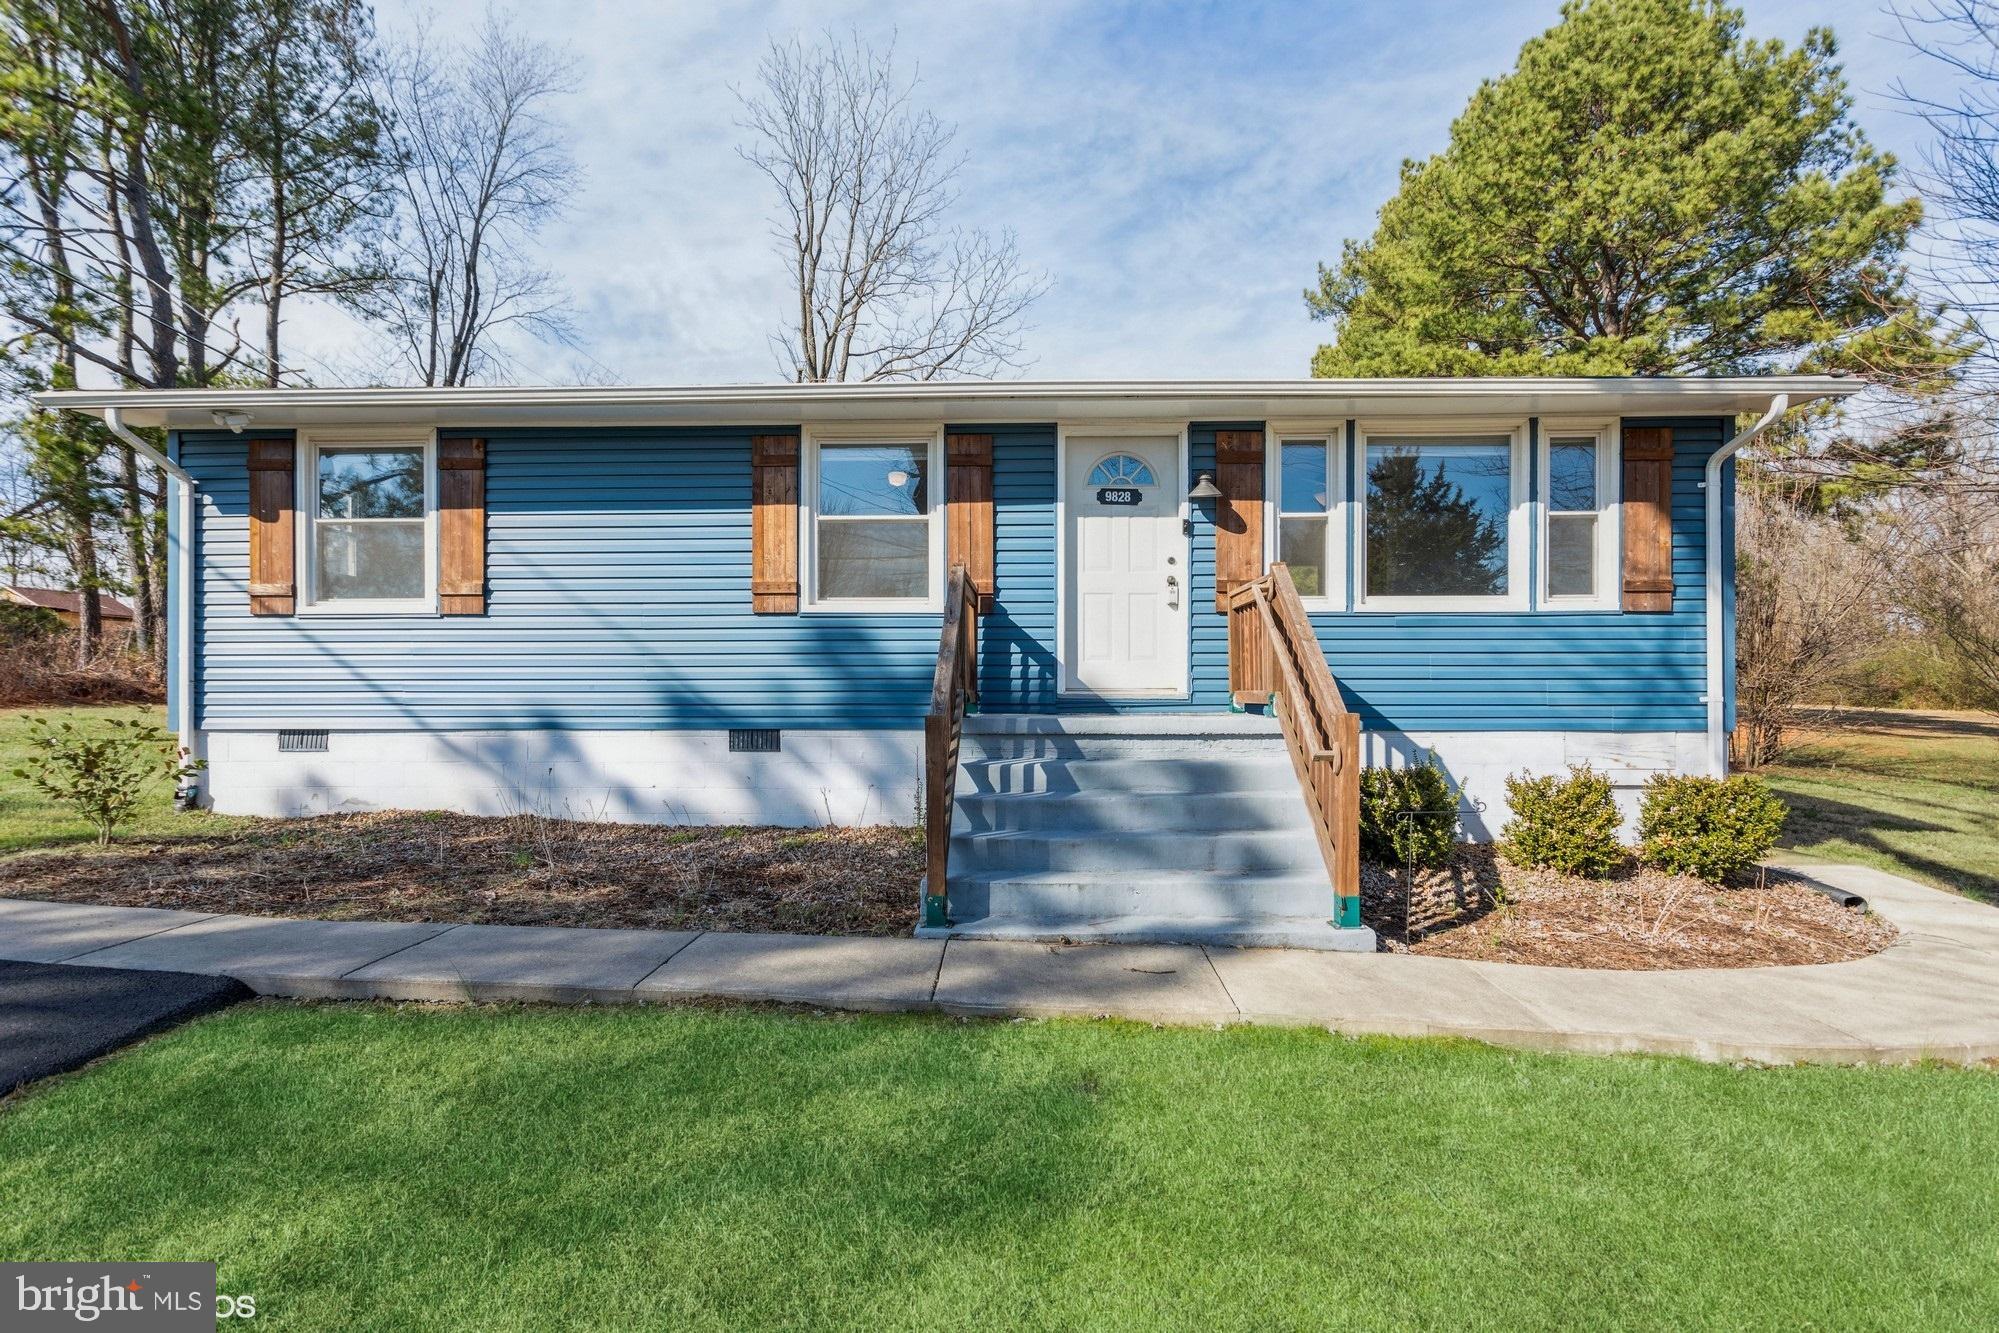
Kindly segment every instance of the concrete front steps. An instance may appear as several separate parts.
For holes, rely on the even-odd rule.
[[[1212,944],[1374,951],[1373,931],[1333,925],[1334,898],[1294,771],[1275,720],[1245,714],[1076,717],[993,715],[965,719],[950,855],[949,927],[918,929],[921,937]]]

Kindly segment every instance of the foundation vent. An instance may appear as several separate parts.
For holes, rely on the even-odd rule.
[[[329,732],[325,730],[281,730],[279,734],[278,748],[281,753],[314,752],[326,752],[329,748]]]
[[[775,753],[781,750],[781,731],[774,729],[731,729],[728,734],[728,748],[730,752],[757,753]]]

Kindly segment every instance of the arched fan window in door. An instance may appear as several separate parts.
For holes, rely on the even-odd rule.
[[[1106,456],[1095,465],[1090,474],[1088,484],[1094,487],[1139,487],[1156,485],[1156,479],[1152,470],[1144,460],[1129,454],[1117,453]]]

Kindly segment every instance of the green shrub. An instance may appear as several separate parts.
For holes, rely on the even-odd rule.
[[[54,637],[65,628],[55,612],[46,608],[28,606],[10,602],[0,602],[0,644],[12,646],[29,643],[35,640]]]
[[[1361,774],[1360,839],[1362,856],[1379,864],[1433,866],[1446,862],[1457,839],[1457,796],[1431,758],[1421,764],[1399,769],[1367,768]]]
[[[1773,847],[1788,812],[1782,801],[1760,779],[1742,774],[1722,780],[1706,777],[1679,777],[1660,775],[1648,782],[1639,818],[1640,854],[1644,862],[1672,873],[1690,874],[1717,884],[1751,865]]]
[[[1505,786],[1513,817],[1502,830],[1506,856],[1517,865],[1552,869],[1566,874],[1603,878],[1623,860],[1625,853],[1618,836],[1622,821],[1609,779],[1585,766],[1572,766],[1568,776],[1508,776]]]
[[[71,807],[96,828],[100,846],[109,843],[117,825],[145,798],[148,786],[163,779],[176,784],[202,767],[202,762],[184,762],[176,739],[149,718],[107,720],[107,732],[95,735],[66,720],[54,723],[39,715],[31,720],[26,741],[32,754],[27,766],[12,773],[56,801]]]

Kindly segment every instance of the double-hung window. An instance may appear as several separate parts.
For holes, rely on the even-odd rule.
[[[1543,577],[1542,598],[1551,609],[1615,609],[1618,603],[1614,577],[1619,549],[1618,507],[1610,498],[1616,495],[1617,461],[1613,430],[1607,426],[1570,426],[1544,422],[1539,472],[1544,479]]]
[[[342,440],[305,440],[301,452],[300,540],[306,607],[319,610],[401,612],[434,610],[436,583],[433,526],[435,485],[433,447],[427,439]]]
[[[1361,433],[1359,555],[1362,608],[1372,610],[1443,611],[1526,607],[1527,504],[1525,429],[1424,431],[1399,426]]]
[[[1341,450],[1332,443],[1343,435],[1278,432],[1275,558],[1286,564],[1301,599],[1330,602],[1344,599],[1344,567],[1339,558],[1341,549],[1335,522],[1338,509]]]
[[[941,436],[910,438],[816,438],[809,448],[807,544],[810,555],[809,606],[817,609],[919,611],[941,606],[941,526],[938,522]]]

